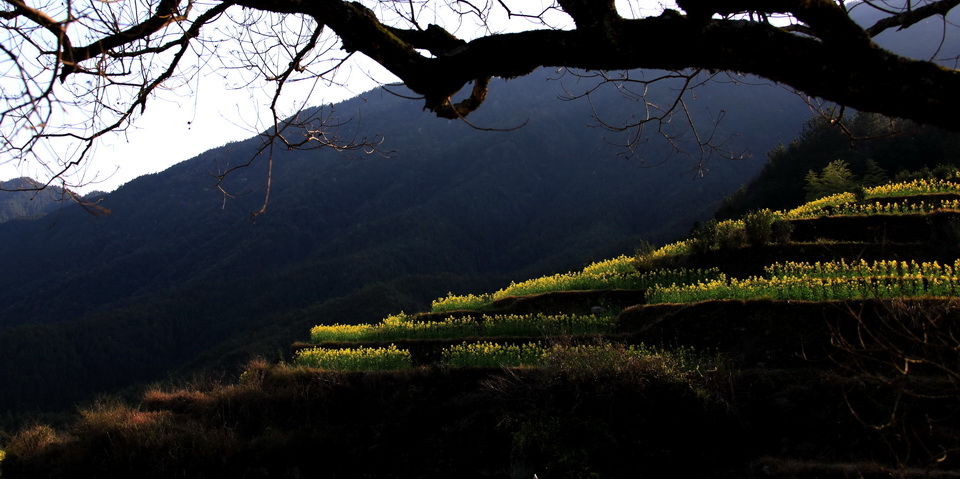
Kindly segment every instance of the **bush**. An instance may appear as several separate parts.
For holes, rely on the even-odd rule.
[[[695,253],[703,253],[708,251],[717,247],[717,221],[712,219],[696,227],[690,235],[689,248]]]
[[[11,437],[6,445],[6,451],[12,456],[26,457],[28,458],[38,454],[44,449],[54,444],[63,442],[65,439],[52,428],[46,425],[37,425],[20,431]]]
[[[764,209],[756,211],[752,211],[746,214],[743,219],[747,241],[750,245],[757,246],[763,246],[768,244],[772,241],[773,233],[773,224],[780,217],[767,209]]]
[[[691,250],[696,253],[701,253],[712,250],[719,249],[730,249],[742,247],[746,245],[747,239],[742,222],[726,220],[719,222],[712,218],[695,229],[691,235],[690,246]]]
[[[772,235],[771,238],[774,243],[786,243],[790,241],[790,238],[794,229],[794,225],[788,221],[781,219],[777,219],[771,226]]]
[[[731,249],[740,248],[746,246],[747,242],[746,234],[741,222],[723,221],[718,224],[717,232],[718,236],[717,240],[721,249]]]
[[[744,229],[747,243],[753,246],[761,246],[773,243],[787,243],[793,230],[793,225],[783,219],[782,214],[778,212],[773,212],[768,209],[763,209],[756,211],[752,211],[746,214],[743,218]]]

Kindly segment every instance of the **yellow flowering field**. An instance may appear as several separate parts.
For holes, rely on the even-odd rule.
[[[394,344],[383,348],[332,349],[318,348],[305,349],[298,352],[294,360],[297,365],[336,371],[359,371],[364,370],[383,371],[405,369],[413,367],[410,351],[398,349]]]
[[[506,344],[487,341],[478,341],[449,346],[441,351],[440,365],[446,367],[541,367],[549,364],[562,370],[593,369],[618,370],[628,366],[631,361],[652,359],[667,364],[672,364],[671,369],[695,370],[700,360],[690,351],[685,349],[669,352],[643,346],[612,344],[558,345],[546,345],[540,342],[530,342],[519,344]],[[392,345],[385,348],[334,349],[314,348],[300,351],[295,358],[296,365],[332,371],[389,371],[413,368],[410,352]]]
[[[408,339],[436,339],[490,336],[543,336],[608,333],[615,329],[612,316],[528,314],[530,315],[484,315],[479,320],[471,317],[451,317],[441,321],[415,321],[405,315],[390,316],[378,324],[344,325],[319,325],[311,329],[311,342],[318,343],[333,341],[394,341]]]
[[[634,262],[634,258],[626,255],[622,255],[611,259],[595,262],[587,266],[582,270],[583,274],[590,275],[615,274],[627,274],[635,271]]]
[[[799,219],[812,218],[822,216],[824,211],[831,207],[835,207],[841,205],[856,202],[856,196],[852,193],[846,192],[824,197],[807,203],[797,208],[788,211],[783,214],[784,219]]]
[[[685,255],[691,253],[690,244],[690,240],[682,240],[662,246],[660,248],[642,256],[639,260],[644,262],[657,260],[663,258],[668,257]]]
[[[472,294],[462,295],[456,295],[451,292],[446,297],[433,300],[431,304],[431,311],[435,312],[452,311],[479,311],[492,308],[493,299],[491,294],[482,294],[476,295]]]
[[[837,206],[831,213],[835,215],[875,215],[884,214],[891,215],[914,214],[926,214],[934,211],[947,210],[955,210],[960,209],[960,201],[956,200],[942,200],[928,203],[924,201],[914,202],[907,201],[903,202],[883,203],[877,202],[866,204],[845,204]]]
[[[540,343],[512,344],[502,344],[486,341],[482,342],[466,343],[445,348],[442,353],[442,364],[449,367],[532,367],[541,366],[549,362],[562,363],[572,366],[575,361],[582,361],[594,366],[606,364],[610,367],[616,367],[616,362],[625,360],[625,356],[636,358],[664,354],[653,349],[642,346],[627,346],[611,344],[587,345],[544,345]]]
[[[595,263],[580,271],[540,277],[517,283],[513,282],[507,287],[490,294],[460,296],[450,293],[447,297],[434,300],[432,304],[432,312],[489,309],[494,301],[511,296],[520,296],[562,291],[625,289],[647,289],[656,285],[693,283],[719,275],[718,269],[701,270],[697,269],[665,269],[648,272],[640,272],[633,269],[632,258],[622,256],[609,261]]]
[[[538,343],[514,344],[502,344],[485,341],[484,342],[466,343],[445,348],[441,354],[442,358],[441,364],[450,367],[507,367],[538,366],[543,364],[544,358],[544,347]]]
[[[826,262],[789,262],[775,263],[764,268],[766,275],[770,277],[841,278],[884,277],[894,278],[898,277],[913,276],[947,278],[954,277],[955,273],[960,265],[960,260],[956,260],[953,264],[941,264],[937,262],[927,262],[884,260],[870,262],[863,260],[848,262],[842,260]]]
[[[908,196],[930,194],[948,194],[953,193],[960,194],[960,184],[948,180],[934,179],[918,179],[912,181],[882,185],[866,189],[867,198],[875,197]]]
[[[829,215],[915,214],[928,213],[932,211],[960,209],[960,203],[956,200],[948,200],[928,202],[922,201],[916,202],[908,201],[886,204],[877,202],[861,205],[857,204],[856,196],[852,193],[848,192],[829,196],[812,201],[792,210],[781,213],[785,219],[805,219]],[[900,196],[917,196],[937,194],[960,194],[960,184],[950,181],[934,179],[921,179],[906,182],[894,183],[865,189],[865,198],[870,199]]]
[[[823,301],[831,300],[883,298],[955,297],[960,286],[960,279],[955,274],[960,260],[951,265],[941,265],[936,262],[925,263],[889,261],[864,262],[839,262],[800,263],[790,262],[771,265],[766,269],[767,277],[753,277],[745,279],[721,278],[692,285],[678,285],[654,288],[648,294],[648,303],[678,303],[725,299],[747,300],[758,299]]]

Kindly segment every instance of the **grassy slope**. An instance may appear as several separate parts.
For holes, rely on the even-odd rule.
[[[13,477],[57,477],[63,473],[109,477],[304,477],[572,477],[920,477],[953,477],[960,463],[953,448],[960,440],[956,415],[958,311],[953,299],[857,300],[823,302],[760,300],[638,305],[642,291],[601,289],[597,291],[550,292],[507,298],[486,306],[488,314],[537,312],[586,314],[599,303],[620,311],[615,332],[580,341],[653,345],[662,352],[637,359],[612,346],[605,355],[557,355],[538,368],[452,368],[428,366],[396,372],[336,372],[255,361],[237,383],[154,388],[135,406],[106,401],[85,408],[70,430],[57,432],[40,426],[8,438],[4,472]],[[865,217],[890,235],[834,243],[828,232],[849,230],[861,217],[832,218],[816,242],[706,248],[695,254],[663,255],[640,262],[647,267],[716,268],[733,277],[749,277],[771,262],[873,258],[935,260],[957,259],[958,236],[945,229],[935,238],[912,223],[932,224],[934,214]],[[411,340],[408,344],[428,351],[457,341]],[[471,313],[443,312],[414,316],[420,322]],[[549,340],[554,344],[577,343],[570,337]],[[921,334],[919,342],[904,332]]]

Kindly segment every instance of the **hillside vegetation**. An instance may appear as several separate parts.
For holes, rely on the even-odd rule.
[[[396,314],[372,324],[321,324],[311,329],[309,341],[295,344],[291,362],[252,361],[236,383],[153,387],[136,405],[104,400],[85,408],[71,428],[62,432],[43,425],[24,429],[5,440],[4,477],[339,477],[707,477],[825,478],[830,477],[956,477],[960,468],[960,315],[956,298],[960,277],[960,182],[924,179],[884,185],[825,197],[786,211],[754,210],[740,219],[706,222],[683,241],[591,264],[580,270],[513,283],[493,293],[450,294],[434,301],[430,311]]]
[[[13,273],[0,278],[0,425],[17,423],[27,414],[72,410],[74,404],[164,379],[202,373],[235,375],[256,356],[281,357],[292,339],[319,322],[370,323],[398,310],[417,311],[448,290],[486,290],[516,279],[569,269],[588,261],[628,252],[642,239],[664,242],[686,233],[692,221],[708,219],[721,199],[756,172],[762,161],[729,161],[679,155],[666,140],[655,137],[643,145],[646,161],[618,158],[625,135],[587,126],[598,112],[611,122],[629,119],[638,107],[611,84],[592,93],[589,101],[556,101],[557,96],[595,87],[584,78],[557,78],[557,72],[544,71],[522,79],[493,81],[498,96],[472,118],[472,125],[424,115],[406,100],[379,89],[345,102],[304,112],[344,124],[335,133],[344,138],[384,140],[375,153],[275,149],[269,210],[252,222],[249,214],[262,206],[267,170],[260,137],[225,145],[159,173],[141,177],[104,196],[99,204],[113,213],[94,217],[71,202],[45,218],[0,223],[0,267]],[[732,149],[760,154],[792,136],[810,111],[801,100],[776,86],[716,83],[697,89],[699,100],[689,108],[708,125],[710,111],[728,111],[716,133]],[[257,158],[255,165],[232,172],[222,186],[233,195],[227,198],[215,188],[214,174]],[[651,91],[651,101],[671,93],[670,84]],[[694,181],[692,169],[699,164],[711,171]]]
[[[37,218],[49,213],[66,204],[63,200],[71,198],[61,188],[52,185],[41,191],[31,190],[44,186],[29,178],[23,177],[0,182],[0,223],[16,220],[25,220]]]

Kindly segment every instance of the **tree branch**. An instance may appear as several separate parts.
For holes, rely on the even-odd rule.
[[[447,8],[462,21],[475,15],[487,34],[468,41],[435,24],[422,29],[413,2],[368,1],[377,12],[360,3],[342,0],[216,0],[212,3],[196,3],[192,0],[143,0],[134,7],[96,0],[48,1],[43,7],[21,0],[2,0],[9,10],[0,12],[0,27],[11,33],[0,47],[0,57],[21,74],[8,76],[19,82],[20,90],[4,97],[8,107],[0,115],[6,134],[0,136],[3,152],[23,156],[43,140],[77,137],[88,147],[60,163],[70,167],[85,156],[93,140],[107,132],[122,129],[158,86],[181,73],[177,68],[184,59],[203,59],[228,49],[191,47],[236,41],[243,70],[262,61],[262,80],[284,83],[293,75],[309,70],[310,62],[331,60],[320,55],[305,56],[320,40],[319,31],[334,33],[347,53],[360,52],[383,66],[424,99],[424,107],[445,118],[464,118],[483,104],[491,77],[511,78],[525,75],[540,67],[565,67],[597,72],[640,69],[725,71],[759,76],[790,87],[805,94],[861,110],[899,117],[960,131],[960,73],[929,62],[900,57],[878,47],[870,38],[891,28],[906,28],[925,18],[945,14],[960,5],[960,0],[928,0],[923,7],[886,10],[885,18],[865,30],[855,23],[842,0],[676,0],[683,13],[665,8],[660,15],[630,19],[619,16],[614,0],[558,0],[535,16],[512,10],[504,0],[479,5],[464,1],[427,3],[416,8]],[[282,27],[256,32],[256,22],[239,22],[195,43],[201,27],[216,21],[237,21],[222,13],[235,4],[252,10],[255,16],[296,14],[316,20],[316,34],[285,42]],[[486,20],[504,12],[509,16],[538,20],[536,29],[495,35]],[[88,120],[47,126],[60,106],[86,112]],[[269,66],[279,51],[299,52],[288,69],[274,74]],[[572,17],[576,29],[549,28],[556,10]],[[61,84],[73,73],[89,74],[88,78],[54,89],[58,76]],[[768,21],[769,14],[791,17],[790,26],[776,26]],[[450,99],[472,82],[470,94],[457,104]],[[66,32],[69,28],[86,45],[74,48]],[[247,34],[258,35],[257,41],[244,42]],[[447,20],[438,10],[434,21]]]
[[[874,37],[879,34],[891,28],[898,27],[901,29],[907,28],[927,18],[938,15],[945,15],[952,9],[960,4],[960,0],[940,0],[919,8],[900,13],[896,15],[880,20],[870,27],[865,30],[870,37]]]
[[[808,27],[810,32],[821,39],[832,41],[838,40],[846,42],[854,41],[860,43],[866,42],[868,38],[863,31],[849,16],[843,7],[832,0],[678,0],[677,4],[693,19],[707,22],[714,14],[726,17],[746,13],[760,13],[765,15],[778,14],[790,14]]]
[[[541,66],[570,67],[590,70],[703,68],[754,74],[788,85],[805,93],[859,109],[913,119],[960,131],[960,92],[960,74],[930,63],[898,57],[875,46],[838,5],[829,0],[681,0],[689,9],[725,14],[752,9],[770,13],[792,12],[805,21],[819,38],[808,38],[765,23],[731,19],[704,20],[681,16],[669,11],[658,17],[618,21],[601,30],[538,30],[487,36],[462,44],[450,37],[441,42],[420,32],[385,27],[365,6],[336,0],[316,0],[312,2],[282,2],[275,0],[243,0],[238,3],[250,7],[308,14],[332,28],[342,40],[345,50],[363,52],[402,79],[412,90],[425,96],[426,109],[444,112],[451,96],[474,79],[496,76],[508,78],[524,75]],[[423,45],[442,55],[428,59],[415,49]],[[791,61],[771,61],[787,57]]]
[[[100,55],[106,52],[129,43],[134,40],[144,38],[159,31],[170,23],[183,18],[176,14],[181,0],[161,0],[154,14],[146,20],[140,23],[115,34],[97,40],[88,45],[72,49],[69,56],[74,62],[78,63]],[[62,80],[73,71],[65,68],[61,76]]]

